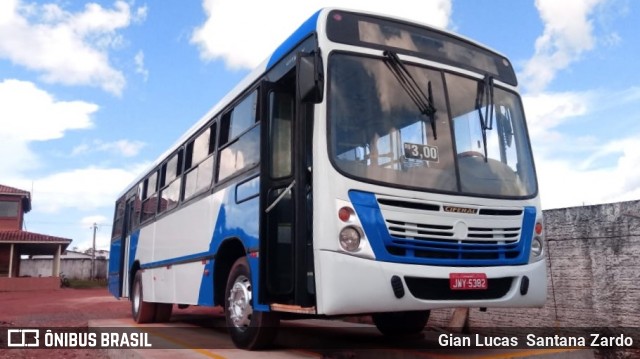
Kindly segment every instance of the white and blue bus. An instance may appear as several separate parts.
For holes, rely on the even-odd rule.
[[[121,194],[116,203],[109,272],[109,291],[116,297],[131,298],[133,318],[138,322],[168,321],[174,305],[223,306],[232,340],[239,348],[256,349],[272,342],[281,315],[322,316],[369,314],[384,335],[421,332],[432,309],[447,307],[539,307],[545,304],[547,287],[543,223],[534,164],[514,68],[506,57],[460,36],[404,20],[338,9],[321,9],[299,27],[273,54],[205,115]]]

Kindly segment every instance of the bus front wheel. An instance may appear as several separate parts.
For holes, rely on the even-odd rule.
[[[252,298],[254,294],[251,281],[250,269],[246,257],[240,257],[232,266],[227,282],[225,294],[225,312],[226,324],[230,333],[231,339],[238,348],[253,350],[264,348],[272,343],[277,333],[277,328],[279,324],[279,319],[276,313],[268,312],[254,311]]]
[[[393,312],[376,313],[372,314],[372,320],[381,333],[387,336],[412,335],[422,332],[428,320],[431,311],[426,311],[415,311]]]
[[[156,304],[154,303],[144,301],[143,293],[142,276],[142,271],[137,271],[135,275],[131,300],[132,310],[132,315],[134,320],[138,323],[148,323],[153,322],[156,314]]]

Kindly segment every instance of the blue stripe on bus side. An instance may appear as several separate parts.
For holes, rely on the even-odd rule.
[[[141,230],[139,229],[130,234],[130,241],[129,245],[130,247],[129,251],[130,251],[128,267],[125,270],[130,271],[136,258],[137,251],[139,239]],[[132,280],[133,282],[133,278],[129,278],[130,283]]]
[[[210,244],[209,253],[213,254],[218,252],[218,250],[223,241],[230,238],[238,238],[242,243],[247,253],[257,251],[259,246],[259,198],[253,198],[240,203],[236,202],[236,190],[228,190],[219,211],[218,216]],[[209,275],[202,276],[198,301],[199,305],[211,305],[215,302],[213,286],[214,268],[214,261],[209,261]],[[250,266],[254,293],[259,293],[259,258],[248,257],[248,262]],[[254,310],[261,311],[268,311],[270,306],[257,303],[257,295],[254,295]],[[226,282],[221,284],[226,285]]]
[[[274,51],[268,62],[266,69],[268,71],[272,67],[280,60],[299,43],[315,31],[317,26],[317,22],[321,9],[314,14],[306,21],[286,40]]]
[[[211,253],[207,252],[202,252],[194,254],[178,257],[152,262],[146,263],[141,265],[141,269],[147,269],[166,266],[170,265],[181,264],[198,261],[201,260],[205,260],[209,259],[213,257]]]

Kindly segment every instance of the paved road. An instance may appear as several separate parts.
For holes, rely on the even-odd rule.
[[[434,331],[426,331],[419,337],[399,341],[386,339],[371,325],[346,323],[339,321],[315,320],[283,321],[273,348],[258,352],[251,352],[235,349],[226,332],[223,318],[209,315],[173,315],[170,324],[158,324],[138,325],[127,319],[99,320],[89,322],[89,327],[96,328],[107,331],[116,329],[104,329],[104,327],[129,328],[134,331],[149,333],[153,348],[130,350],[115,349],[109,350],[110,358],[173,358],[177,356],[188,358],[331,358],[339,359],[364,358],[422,358],[444,359],[465,358],[487,359],[526,358],[595,358],[591,350],[522,350],[518,349],[506,350],[479,350],[445,349],[440,347],[437,338],[441,333]]]

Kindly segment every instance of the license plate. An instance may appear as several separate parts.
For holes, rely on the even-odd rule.
[[[488,281],[485,273],[450,273],[450,290],[486,290],[488,287]]]

